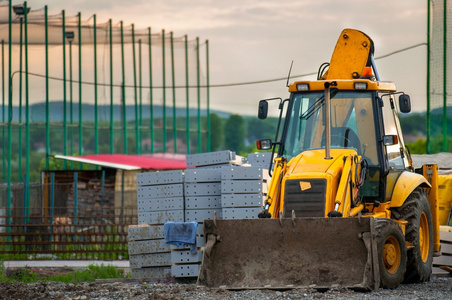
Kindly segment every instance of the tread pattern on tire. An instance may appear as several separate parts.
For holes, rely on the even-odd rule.
[[[393,217],[397,219],[403,219],[407,221],[405,237],[408,242],[412,243],[414,247],[407,251],[408,260],[407,263],[407,270],[404,281],[406,283],[415,283],[429,281],[432,272],[433,252],[433,228],[430,207],[426,194],[423,188],[416,188],[410,195],[402,206],[393,210]],[[420,218],[423,211],[426,214],[429,228],[429,253],[426,263],[423,262],[419,243],[419,234]]]
[[[404,238],[403,233],[401,229],[398,224],[394,220],[382,218],[375,218],[375,229],[377,246],[379,267],[380,271],[380,283],[381,287],[386,288],[393,289],[398,287],[403,280],[405,275],[406,269],[407,257],[406,250],[406,246],[404,242]],[[382,255],[383,251],[382,249],[386,240],[390,236],[394,236],[398,241],[400,245],[401,249],[400,267],[395,274],[388,273],[384,265]]]

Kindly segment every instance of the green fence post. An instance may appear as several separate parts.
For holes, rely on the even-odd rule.
[[[162,30],[162,81],[163,101],[163,153],[166,153],[167,151],[166,145],[167,141],[167,135],[166,128],[167,130],[166,123],[166,79],[165,58],[165,32],[166,31]]]
[[[66,67],[66,35],[65,16],[65,12],[66,11],[62,10],[62,27],[63,61],[63,153],[66,157],[67,153],[67,88]],[[67,169],[67,160],[64,160],[64,169]]]
[[[50,126],[49,103],[49,65],[48,42],[48,9],[47,4],[44,8],[45,14],[45,69],[46,77],[45,81],[46,101],[46,156],[46,170],[49,170],[49,166],[50,144]],[[29,175],[28,171],[27,174]]]
[[[74,32],[70,32],[72,33],[72,37],[68,37],[68,34],[66,37],[68,38],[69,44],[69,76],[70,86],[69,84],[70,90],[70,111],[69,109],[70,115],[70,155],[73,156],[73,123],[73,73],[72,52],[72,43],[74,36]],[[70,164],[70,168],[72,171],[73,167],[73,163],[71,160]]]
[[[185,35],[185,66],[186,92],[186,140],[187,154],[190,154],[190,123],[189,102],[189,88],[190,90],[189,83],[189,68],[188,70],[189,65],[188,58],[188,37],[189,36]]]
[[[109,53],[110,63],[110,154],[114,154],[114,113],[113,108],[114,110],[113,99],[114,95],[113,94],[113,84],[114,86],[113,79],[113,42],[112,37],[113,39],[112,30],[112,21],[113,20],[109,19],[109,43],[110,49]]]
[[[196,40],[196,51],[197,71],[197,120],[198,140],[198,153],[202,153],[202,147],[201,126],[201,101],[200,80],[200,56],[199,41],[199,37],[197,37]]]
[[[126,100],[125,95],[126,97],[125,86],[125,63],[124,42],[124,36],[123,25],[123,21],[120,22],[121,38],[121,51],[122,73],[122,107],[123,129],[123,138],[124,150],[124,154],[127,154],[127,123],[126,104]]]
[[[8,159],[7,172],[7,224],[10,225],[11,223],[11,202],[12,198],[11,183],[11,158],[12,146],[11,142],[12,128],[11,129],[12,115],[12,57],[11,59],[12,51],[12,5],[11,1],[8,1],[9,6],[8,17],[8,25],[9,29],[8,34],[8,93],[8,137],[7,141],[8,147],[8,152],[7,161]],[[10,233],[11,231],[11,226],[7,226],[7,232]],[[10,240],[10,237],[7,238]]]
[[[25,51],[25,90],[26,112],[26,171],[25,184],[27,187],[25,191],[26,195],[27,203],[27,208],[30,203],[30,192],[29,188],[30,174],[30,137],[29,100],[29,76],[28,61],[29,63],[28,56],[28,24],[27,13],[24,13],[24,29]],[[24,2],[24,11],[27,12],[27,6],[27,2]],[[28,213],[27,216],[28,219]]]
[[[83,155],[82,154],[83,146],[83,142],[82,113],[82,98],[83,100],[82,91],[82,35],[81,14],[79,11],[78,16],[78,45],[79,51],[78,55],[79,59],[78,64],[79,62],[79,107],[78,111],[79,115],[78,117],[79,121],[79,150],[79,156]],[[79,169],[82,169],[82,163],[79,163]]]
[[[150,152],[154,154],[154,121],[153,100],[153,85],[152,58],[152,46],[151,29],[152,28],[148,27],[148,40],[149,62],[149,73],[150,89],[149,93],[150,103]]]
[[[447,0],[444,0],[443,9],[443,144],[442,151],[447,153],[447,43],[448,39],[447,34]]]
[[[206,40],[206,87],[207,107],[207,152],[211,152],[211,133],[210,114],[210,82],[209,61],[209,42],[210,41]]]
[[[137,77],[136,58],[135,39],[135,35],[134,24],[131,25],[132,33],[132,51],[133,67],[134,89],[134,98],[135,120],[135,144],[136,148],[135,152],[136,154],[140,154],[141,153],[140,144],[139,127],[138,108],[138,102],[137,81]]]
[[[139,124],[140,130],[139,128],[140,137],[141,137],[142,123],[143,114],[142,99],[142,40],[140,39],[138,40],[139,50],[139,56],[138,60],[139,72],[139,117]],[[141,148],[141,139],[140,140],[140,153],[142,149]]]
[[[18,175],[19,181],[22,181],[22,141],[22,115],[23,111],[22,106],[22,102],[23,94],[22,96],[23,88],[23,32],[23,18],[24,17],[20,16],[20,35],[19,40],[20,38],[19,44],[20,48],[19,53],[19,77],[20,75],[19,82],[19,92],[18,94],[19,98],[18,127]]]
[[[94,68],[94,103],[95,101],[94,110],[94,132],[95,141],[94,150],[95,154],[98,154],[98,91],[97,84],[98,86],[97,77],[97,23],[96,16],[94,13],[93,18],[93,36]]]
[[[5,45],[3,38],[1,43],[2,47],[2,57],[1,61],[2,67],[2,120],[3,126],[5,123],[5,56],[4,49],[5,51],[4,43]],[[6,157],[5,144],[6,143],[2,142],[2,181],[6,183]],[[5,128],[6,127],[2,126],[2,141],[5,141]]]
[[[177,153],[177,132],[176,111],[176,97],[175,78],[175,74],[174,53],[174,49],[173,32],[170,32],[171,52],[171,64],[172,70],[171,68],[172,74],[172,83],[173,113],[173,135],[174,153]]]

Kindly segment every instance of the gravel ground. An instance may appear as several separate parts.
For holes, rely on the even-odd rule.
[[[308,299],[452,299],[452,277],[432,277],[430,282],[419,284],[405,284],[394,290],[381,289],[374,292],[356,292],[345,289],[334,289],[323,292],[307,289],[295,289],[282,291],[268,290],[250,290],[232,291],[220,289],[212,289],[191,284],[169,283],[105,282],[84,283],[76,285],[58,282],[16,283],[0,283],[0,299],[21,299],[25,300],[52,299],[63,299],[67,300],[76,299],[100,299],[104,300],[117,299],[193,299],[197,300],[212,299]]]

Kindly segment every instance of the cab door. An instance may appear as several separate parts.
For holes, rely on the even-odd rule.
[[[382,100],[383,108],[382,106],[383,130],[383,136],[395,136],[397,137],[393,144],[389,145],[383,145],[383,150],[385,163],[386,183],[385,201],[389,201],[391,198],[395,183],[402,172],[406,170],[409,165],[404,144],[399,121],[397,107],[396,107],[393,95],[387,95]]]

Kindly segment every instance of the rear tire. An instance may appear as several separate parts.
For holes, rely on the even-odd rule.
[[[396,221],[390,219],[378,218],[375,221],[375,226],[377,246],[378,256],[378,261],[380,273],[380,287],[392,289],[397,288],[403,280],[405,275],[407,258],[406,247],[402,230]]]
[[[415,283],[429,281],[432,272],[433,252],[433,232],[432,217],[429,203],[424,188],[416,188],[410,195],[405,202],[400,208],[395,209],[394,214],[397,219],[404,219],[408,222],[406,228],[405,239],[415,246],[407,251],[408,260],[407,265],[407,270],[404,282],[409,283]]]

